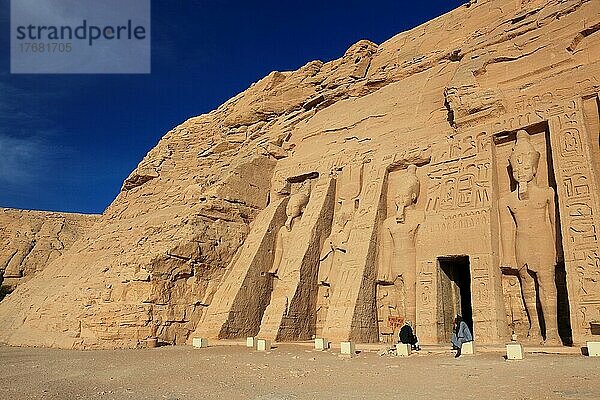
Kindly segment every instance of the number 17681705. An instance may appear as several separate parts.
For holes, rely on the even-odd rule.
[[[51,43],[35,42],[33,43],[20,43],[20,51],[23,53],[57,53],[55,52],[64,53],[68,53],[72,51],[72,43]]]

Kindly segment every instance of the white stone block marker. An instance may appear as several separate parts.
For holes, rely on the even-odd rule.
[[[524,353],[522,345],[518,343],[510,343],[506,345],[507,360],[522,360],[524,357]]]
[[[355,353],[355,346],[354,342],[341,342],[341,354],[353,356]]]
[[[461,349],[461,354],[464,355],[471,355],[475,354],[475,348],[474,341],[469,341],[471,342],[466,342],[462,344]]]
[[[196,348],[204,348],[208,347],[208,339],[204,338],[193,338],[192,342],[192,346]]]
[[[315,341],[315,349],[318,350],[322,350],[320,351],[327,350],[329,347],[329,343],[327,339],[323,338],[316,338]]]
[[[256,349],[259,351],[266,351],[271,350],[271,342],[270,340],[262,339],[256,339]]]
[[[256,338],[254,337],[247,337],[246,342],[246,347],[252,348],[256,347]]]
[[[409,344],[398,343],[396,344],[397,356],[401,357],[405,357],[410,356],[411,352],[412,352],[411,345]]]
[[[600,357],[600,342],[587,342],[588,356],[593,357]]]

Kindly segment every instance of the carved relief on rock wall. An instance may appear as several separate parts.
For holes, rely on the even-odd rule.
[[[194,335],[205,337],[224,339],[254,336],[260,332],[267,311],[276,305],[288,309],[292,298],[286,289],[297,283],[296,265],[290,262],[304,257],[298,243],[303,239],[306,243],[311,240],[302,231],[306,208],[315,188],[321,188],[317,183],[318,173],[309,171],[290,175],[284,172],[274,176],[269,205],[260,213],[251,226],[251,230],[246,240],[234,258],[223,281],[209,299],[209,305]],[[278,318],[269,318],[271,331],[277,334],[281,320],[281,312]],[[282,291],[286,295],[278,295]],[[322,193],[317,189],[317,195]]]
[[[576,115],[569,121],[569,107],[554,104],[537,117],[551,118],[550,128],[543,122],[527,126],[530,132],[520,133],[518,142],[514,130],[503,138],[496,135],[493,147],[490,134],[499,121],[506,127],[521,123],[520,117],[508,115],[480,128],[448,135],[446,140],[419,150],[412,166],[397,149],[382,149],[377,158],[358,153],[353,157],[339,157],[321,165],[316,162],[285,164],[274,175],[270,199],[272,203],[289,198],[286,216],[275,226],[277,239],[271,247],[275,259],[262,269],[264,279],[272,282],[272,295],[258,333],[286,340],[305,338],[294,327],[298,315],[291,306],[304,307],[314,320],[307,325],[313,335],[370,341],[395,334],[403,320],[416,321],[417,332],[423,341],[438,342],[446,335],[446,316],[441,314],[448,292],[443,290],[443,262],[451,262],[455,271],[467,271],[475,338],[484,342],[503,338],[502,283],[511,322],[525,335],[538,339],[543,332],[551,342],[557,342],[557,312],[561,307],[561,286],[548,286],[556,279],[552,271],[557,258],[561,260],[560,232],[552,229],[552,219],[559,216],[552,211],[554,178],[552,172],[556,170],[563,227],[562,236],[569,263],[578,265],[569,276],[569,283],[575,290],[576,318],[584,330],[594,318],[600,319],[600,260],[598,256],[595,218],[597,207],[592,174],[586,164],[586,135]],[[505,277],[501,276],[499,254],[501,239],[515,254],[505,258]],[[536,320],[534,303],[541,296],[546,326]],[[504,221],[502,229],[497,229],[496,202],[499,198]],[[302,210],[310,201],[312,209],[310,219]],[[293,250],[290,244],[307,243],[301,251]],[[527,235],[534,235],[536,246],[522,246],[532,241]],[[293,278],[287,283],[288,268],[295,270]],[[308,280],[315,299],[303,286]],[[330,189],[314,189],[324,185],[327,176]],[[535,292],[535,284],[542,287],[543,295]],[[303,234],[295,232],[303,224]]]
[[[313,182],[312,178],[316,177],[318,174],[312,173],[307,175],[291,178],[286,178],[279,182],[276,179],[273,192],[276,197],[282,197],[289,196],[286,207],[286,219],[284,225],[278,228],[273,252],[274,256],[273,262],[266,274],[273,278],[272,290],[278,282],[286,278],[288,271],[285,269],[289,259],[290,248],[293,247],[294,240],[299,234],[299,225],[310,198]]]
[[[495,117],[505,112],[505,96],[502,91],[497,86],[493,88],[482,86],[476,77],[484,72],[489,59],[489,55],[482,53],[478,54],[476,53],[462,58],[457,70],[453,78],[448,84],[444,91],[444,99],[448,114],[448,121],[451,126],[455,128],[463,128],[479,124],[483,120]]]
[[[335,181],[330,175],[320,176],[316,171],[289,178],[291,193],[286,211],[286,221],[279,230],[275,248],[275,258],[266,275],[271,276],[272,287],[269,304],[265,309],[260,324],[258,336],[272,340],[285,341],[306,340],[315,335],[316,323],[315,319],[317,298],[317,278],[321,245],[330,234],[335,200]]]
[[[286,208],[286,221],[284,226],[280,227],[277,235],[274,253],[274,261],[268,273],[277,279],[286,276],[285,264],[288,258],[289,248],[293,242],[294,236],[298,234],[298,226],[305,208],[309,201],[310,193],[299,192],[291,195]]]
[[[330,235],[326,238],[319,257],[318,284],[318,292],[316,316],[316,335],[321,336],[326,322],[332,294],[339,282],[340,270],[349,251],[348,243],[351,232],[353,228],[354,218],[360,204],[360,196],[363,183],[363,162],[345,165],[336,181],[336,209],[334,213],[333,222]]]
[[[587,96],[583,102],[579,99],[563,101],[557,92],[527,98],[516,104],[520,113],[503,116],[490,124],[489,130],[493,132],[508,132],[526,128],[530,134],[530,140],[541,155],[537,173],[538,185],[549,185],[556,188],[559,212],[556,212],[556,238],[557,262],[556,270],[558,329],[563,342],[570,342],[572,337],[574,342],[580,343],[589,337],[594,321],[600,320],[600,289],[597,285],[600,266],[597,232],[598,223],[597,216],[599,207],[597,192],[598,183],[597,153],[598,133],[590,133],[589,129],[598,131],[598,99]],[[525,336],[529,330],[530,322],[522,298],[518,275],[513,269],[513,275],[504,275],[503,279],[508,319],[514,331]],[[511,188],[516,189],[516,183],[507,168],[511,145],[502,150],[502,135],[497,135],[495,148],[498,165],[497,172],[499,191],[505,195]]]
[[[416,237],[420,226],[424,219],[424,212],[418,208],[423,201],[419,202],[421,187],[416,165],[409,165],[406,169],[398,171],[390,171],[388,178],[387,196],[388,200],[387,218],[383,221],[380,231],[377,271],[377,304],[379,331],[380,335],[395,335],[405,320],[415,323],[417,318],[416,307]]]
[[[556,166],[555,171],[559,196],[561,201],[560,208],[562,219],[562,231],[570,301],[573,337],[576,342],[580,342],[584,336],[589,336],[594,323],[600,320],[600,285],[598,281],[600,270],[600,242],[598,236],[599,222],[598,218],[599,204],[595,174],[591,160],[592,156],[589,143],[586,137],[586,129],[581,108],[581,102],[577,100],[571,102],[559,112],[550,117],[549,124],[553,155]]]
[[[495,309],[498,305],[494,299],[494,293],[491,289],[493,285],[492,280],[495,277],[490,273],[491,267],[490,263],[491,257],[487,256],[475,256],[470,258],[471,268],[471,283],[472,297],[476,302],[477,308],[474,313],[474,324],[477,324],[477,336],[488,339],[496,337],[497,333],[493,329],[492,323],[496,320]]]
[[[528,317],[523,300],[520,281],[517,275],[509,274],[502,274],[502,282],[503,294],[505,305],[507,325],[510,333],[515,334],[519,340],[526,338],[529,331],[530,325]]]
[[[428,190],[429,196],[426,207],[426,211],[441,211],[482,208],[488,206],[490,201],[490,161],[486,156],[489,152],[489,138],[484,132],[476,135],[467,135],[461,138],[449,138],[447,144],[434,152],[428,174]]]
[[[557,290],[555,282],[555,268],[557,264],[556,250],[555,199],[554,190],[546,183],[538,184],[537,177],[541,154],[531,143],[530,135],[524,130],[519,130],[509,158],[510,171],[516,186],[512,191],[501,195],[499,205],[501,246],[502,250],[501,267],[513,274],[517,275],[520,283],[524,304],[529,319],[528,340],[541,342],[543,334],[546,343],[561,344],[558,332],[557,307]],[[541,309],[545,323],[545,330],[540,323],[537,308],[538,300],[541,305]]]
[[[471,129],[464,132],[448,135],[446,141],[438,143],[433,147],[431,161],[426,174],[427,196],[424,222],[420,231],[417,243],[417,328],[422,341],[445,342],[449,340],[453,316],[460,312],[468,324],[472,326],[476,340],[483,342],[494,342],[503,336],[503,314],[497,312],[498,306],[502,307],[500,277],[493,252],[494,242],[491,213],[494,203],[492,148],[488,129]]]

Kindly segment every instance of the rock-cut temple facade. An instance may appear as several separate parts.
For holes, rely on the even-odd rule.
[[[448,343],[454,315],[462,315],[479,343],[504,343],[514,334],[523,342],[557,345],[580,344],[594,337],[600,328],[600,2],[595,0],[478,0],[377,45],[364,39],[351,47],[342,58],[327,62],[311,61],[296,71],[272,73],[212,112],[186,121],[166,134],[124,182],[121,192],[93,226],[0,302],[0,341],[10,344],[78,348],[137,347],[150,338],[181,345],[194,338],[236,339],[254,336],[279,341],[301,341],[323,336],[331,341],[392,342],[404,321],[411,320],[422,343]]]

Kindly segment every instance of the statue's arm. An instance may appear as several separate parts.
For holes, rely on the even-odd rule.
[[[548,205],[548,216],[551,227],[552,236],[553,238],[553,245],[554,243],[553,249],[555,253],[555,259],[556,257],[556,211],[555,194],[554,189],[550,187],[548,190],[548,197],[547,201]]]
[[[319,259],[321,262],[325,260],[329,254],[333,251],[331,235],[325,240],[325,241],[322,248]]]
[[[282,227],[277,235],[275,247],[274,258],[273,264],[270,270],[269,269],[269,274],[276,275],[278,271],[280,264],[282,260],[283,250],[283,236],[281,232],[281,229],[287,229],[284,227]]]
[[[501,267],[517,268],[515,245],[516,229],[516,225],[507,200],[505,197],[499,200],[499,206],[501,246]]]
[[[393,246],[393,239],[390,231],[388,225],[384,223],[382,231],[381,243],[380,248],[380,255],[378,269],[378,279],[381,280],[389,279],[389,277],[385,276],[391,262],[391,258]]]
[[[347,247],[346,245],[349,239],[350,233],[351,232],[353,223],[352,222],[352,218],[349,218],[344,225],[342,232],[341,237],[340,243],[338,244],[338,248],[344,251],[347,251]]]
[[[421,222],[418,222],[415,229],[414,234],[413,240],[417,238],[416,237],[418,234],[423,221],[422,219]]]
[[[548,214],[549,219],[552,229],[553,235],[555,232],[555,228],[556,224],[555,218],[556,214],[555,195],[553,188],[548,188],[548,195],[547,193],[548,199],[547,198],[548,204],[548,210],[549,216]]]

